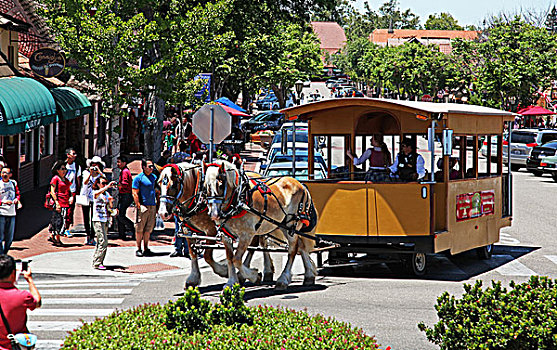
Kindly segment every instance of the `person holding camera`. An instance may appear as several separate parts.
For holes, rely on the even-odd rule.
[[[93,259],[93,268],[100,270],[107,270],[103,263],[106,255],[108,244],[108,237],[107,239],[110,212],[113,207],[113,198],[107,191],[112,188],[116,188],[117,184],[113,181],[109,183],[107,179],[103,177],[98,177],[92,187],[93,199],[93,214],[92,219],[94,231],[96,234],[96,248]]]
[[[24,266],[22,273],[29,286],[29,291],[24,290],[20,290],[15,286],[16,278],[16,265],[15,260],[10,256],[4,254],[0,256],[0,306],[5,317],[5,321],[0,321],[0,350],[5,350],[12,349],[10,340],[7,338],[8,334],[28,333],[26,324],[27,320],[26,310],[34,310],[34,309],[41,306],[41,296],[34,283],[30,269]],[[5,324],[6,321],[9,323],[8,327]],[[7,328],[10,329],[11,333],[9,333]]]
[[[89,205],[82,205],[83,219],[87,237],[85,245],[96,246],[94,229],[92,226],[92,208],[91,204],[93,201],[93,196],[92,189],[93,185],[97,179],[104,176],[103,171],[105,164],[99,156],[95,156],[91,159],[87,160],[87,164],[88,170],[83,170],[83,186],[80,194],[87,197]]]

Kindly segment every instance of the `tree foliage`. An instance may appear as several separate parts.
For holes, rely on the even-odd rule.
[[[464,28],[458,24],[458,21],[449,13],[443,12],[439,14],[430,14],[424,25],[426,30],[464,30]]]

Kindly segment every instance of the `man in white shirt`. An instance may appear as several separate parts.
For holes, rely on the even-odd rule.
[[[74,220],[75,204],[75,197],[77,193],[81,186],[82,175],[81,168],[75,161],[77,156],[76,151],[72,148],[68,148],[66,151],[67,160],[66,158],[66,167],[67,171],[66,178],[71,182],[70,190],[71,194],[70,199],[70,206],[68,210],[66,227],[67,229],[65,233],[67,237],[72,237],[69,229],[73,224]]]
[[[394,164],[389,168],[396,178],[402,181],[407,182],[417,181],[418,179],[422,179],[427,174],[424,166],[425,162],[423,157],[416,152],[412,140],[408,139],[405,139],[400,142],[401,150],[397,155]]]

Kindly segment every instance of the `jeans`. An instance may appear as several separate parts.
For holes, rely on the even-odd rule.
[[[175,215],[174,219],[175,223],[175,241],[174,245],[175,247],[175,251],[183,253],[184,255],[188,255],[189,254],[189,250],[188,250],[186,238],[182,237],[179,237],[178,234],[180,231],[180,226],[177,218]]]
[[[108,230],[108,222],[102,222],[95,221],[93,224],[94,230],[96,233],[96,247],[93,258],[93,267],[97,267],[103,264],[106,255],[108,244],[107,236]]]
[[[125,236],[126,231],[134,231],[134,223],[126,215],[127,210],[133,202],[133,198],[131,193],[119,193],[118,210],[119,210],[118,217],[118,230],[121,237]]]
[[[93,240],[95,237],[95,232],[93,227],[92,226],[92,208],[93,210],[92,203],[88,206],[82,206],[83,220],[84,225],[87,236],[88,241]]]
[[[0,252],[3,254],[7,254],[10,247],[12,243],[14,237],[15,225],[15,216],[0,216]]]

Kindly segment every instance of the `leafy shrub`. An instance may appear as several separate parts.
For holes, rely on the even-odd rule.
[[[430,328],[421,323],[417,326],[426,333],[429,341],[439,345],[443,349],[481,349],[498,350],[557,349],[557,282],[545,277],[532,276],[529,281],[521,284],[510,283],[510,291],[502,287],[500,282],[492,282],[492,286],[482,290],[482,282],[478,281],[473,285],[464,284],[465,292],[460,300],[446,292],[439,297],[436,306],[439,322]]]
[[[198,299],[199,293],[196,289],[188,290],[180,302],[169,302],[166,306],[154,305],[146,305],[114,313],[107,317],[82,326],[68,335],[61,349],[68,350],[116,349],[120,350],[133,349],[194,349],[207,350],[251,349],[272,350],[282,349],[295,350],[330,349],[336,350],[355,349],[374,349],[378,348],[375,338],[364,334],[362,330],[353,328],[348,324],[318,315],[313,317],[305,312],[265,306],[247,307],[243,304],[243,290],[236,287],[221,295],[221,304],[208,311],[204,300]],[[200,332],[198,328],[190,335],[192,324],[202,319],[201,315],[205,315],[205,321],[214,320],[219,322],[212,325],[211,331]],[[194,305],[203,309],[203,311],[186,313],[187,317],[182,314],[186,310],[191,311]],[[187,320],[187,326],[177,325],[182,320]],[[175,325],[170,328],[165,324],[167,320]]]
[[[207,316],[211,308],[211,304],[208,300],[202,300],[198,289],[190,287],[186,290],[186,294],[175,302],[170,301],[166,306],[166,316],[167,314],[166,324],[169,329],[175,329],[179,332],[184,332],[190,334],[196,331],[203,332],[208,331],[210,327]]]
[[[238,325],[244,324],[251,325],[253,324],[253,316],[250,308],[247,307],[244,302],[245,289],[236,284],[231,288],[225,288],[220,296],[220,304],[214,305],[210,313],[209,318],[213,324]]]

